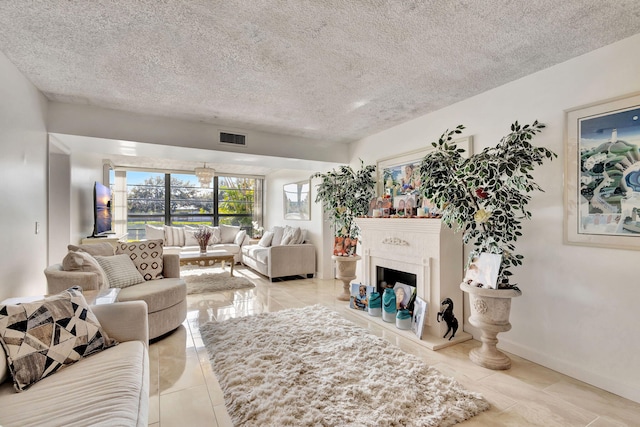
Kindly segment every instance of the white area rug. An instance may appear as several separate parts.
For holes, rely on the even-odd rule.
[[[182,266],[181,271],[181,276],[185,281],[187,285],[187,290],[188,294],[195,294],[209,292],[247,288],[252,288],[256,286],[251,281],[244,277],[237,276],[229,277],[229,266],[224,270],[219,267]]]
[[[478,394],[467,391],[453,379],[442,375],[415,356],[405,353],[397,347],[348,321],[329,309],[318,305],[228,320],[223,322],[208,322],[199,328],[207,348],[213,369],[223,390],[227,409],[235,426],[449,426],[467,419],[487,409],[490,405]]]

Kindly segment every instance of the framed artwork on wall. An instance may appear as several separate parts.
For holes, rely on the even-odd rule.
[[[427,148],[421,149],[381,159],[377,163],[378,196],[388,195],[392,198],[397,196],[414,195],[418,194],[418,189],[420,185],[420,178],[419,165],[426,154],[434,149],[431,145]],[[472,151],[472,135],[454,140],[453,143],[464,149],[467,157]]]
[[[310,180],[293,183],[283,185],[284,219],[289,220],[310,220],[310,211],[311,207],[310,194]]]
[[[625,249],[640,249],[640,92],[632,95],[613,99],[565,111],[566,134],[565,153],[565,214],[564,223],[566,243]]]

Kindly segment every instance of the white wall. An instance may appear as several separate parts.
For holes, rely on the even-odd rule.
[[[636,401],[640,401],[640,371],[638,363],[640,336],[637,331],[640,290],[637,268],[639,252],[564,245],[563,239],[564,110],[635,92],[640,90],[640,55],[636,54],[640,45],[640,34],[550,68],[364,139],[352,145],[351,162],[355,163],[359,157],[369,163],[391,155],[429,146],[445,129],[464,124],[467,128],[463,136],[474,135],[474,151],[493,145],[508,132],[511,121],[529,123],[536,119],[546,124],[546,129],[532,141],[556,152],[560,158],[537,169],[534,175],[545,192],[535,194],[530,206],[534,219],[524,224],[524,236],[518,243],[518,249],[525,257],[525,265],[514,271],[515,280],[523,291],[523,296],[513,300],[511,315],[512,331],[499,335],[500,347],[521,356]],[[479,336],[465,320],[465,329]]]
[[[281,226],[288,225],[294,227],[300,227],[307,230],[307,240],[316,245],[316,254],[317,278],[332,278],[332,270],[328,271],[324,267],[327,263],[327,255],[330,259],[330,253],[326,252],[323,248],[331,248],[324,244],[326,232],[328,226],[323,220],[323,215],[321,205],[314,202],[316,193],[315,188],[312,182],[311,195],[311,218],[309,221],[289,220],[284,220],[284,204],[283,185],[301,181],[308,180],[315,171],[282,170],[268,174],[265,180],[265,205],[267,209],[265,211],[265,229],[270,229],[274,226]]]
[[[45,126],[46,100],[36,89],[9,61],[4,54],[0,53],[0,145],[1,149],[0,164],[0,236],[0,271],[2,275],[0,282],[0,300],[15,296],[44,294],[46,290],[46,283],[43,271],[47,264],[47,183],[46,179],[47,163],[47,136]],[[39,233],[36,234],[36,221],[39,225]]]
[[[93,188],[96,181],[103,183],[103,168],[101,156],[96,154],[80,152],[72,152],[71,157],[71,188],[70,192],[71,198],[70,202],[71,208],[70,225],[71,223],[71,238],[70,243],[79,244],[82,238],[86,238],[92,234],[94,224],[93,211]]]

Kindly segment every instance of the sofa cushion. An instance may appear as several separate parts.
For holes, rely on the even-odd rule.
[[[273,231],[274,235],[271,244],[271,246],[280,246],[281,244],[284,232],[284,227],[277,226],[273,226]]]
[[[164,226],[165,232],[165,241],[167,246],[185,246],[185,242],[184,227],[168,226]]]
[[[140,273],[127,253],[118,255],[110,256],[109,257],[97,256],[96,259],[105,272],[108,278],[109,287],[116,288],[123,288],[145,282],[144,278]]]
[[[117,301],[130,301],[141,300],[147,303],[149,313],[160,311],[173,306],[179,303],[186,298],[187,293],[186,285],[182,279],[178,278],[166,278],[162,280],[146,282],[130,287],[121,290],[118,295]]]
[[[198,229],[198,227],[184,226],[185,244],[185,246],[199,246],[198,240],[195,238],[194,234]]]
[[[39,301],[14,305],[0,305],[0,342],[5,352],[16,390],[22,391],[28,388],[34,383],[83,358],[117,344],[107,336],[83,296],[80,289],[76,287]]]
[[[220,227],[216,227],[205,225],[205,227],[209,229],[212,233],[212,235],[209,241],[209,245],[213,245],[216,244],[221,243],[221,234]]]
[[[148,355],[145,344],[140,341],[128,341],[84,359],[35,384],[26,393],[15,393],[5,385],[0,388],[0,397],[2,409],[0,413],[0,424],[7,426],[146,426],[148,421],[149,366]]]
[[[148,224],[145,224],[145,235],[147,240],[161,240],[165,241],[165,231],[164,226],[156,226]]]
[[[125,254],[129,256],[138,270],[145,280],[154,280],[163,278],[162,272],[163,270],[163,240],[148,240],[136,242],[122,242],[117,244],[116,249],[116,254]]]
[[[246,234],[246,230],[240,230],[236,235],[233,242],[235,244],[241,246],[245,238]]]
[[[103,269],[94,257],[87,252],[77,251],[69,251],[62,262],[62,267],[64,271],[74,271],[91,272],[97,274],[98,288],[100,289],[104,289],[109,287],[108,277]]]
[[[114,246],[107,242],[101,242],[99,243],[86,244],[78,245],[71,245],[71,244],[67,247],[69,251],[80,251],[88,253],[94,256],[100,255],[101,256],[107,256],[114,255],[115,251]]]
[[[266,264],[268,259],[269,252],[269,248],[258,245],[250,245],[243,249],[243,253],[249,257],[261,263]]]
[[[274,231],[266,231],[258,243],[258,245],[262,246],[263,247],[267,247],[271,246],[274,235]]]
[[[240,226],[233,226],[222,224],[219,226],[220,230],[221,243],[233,243],[236,235],[240,230]]]
[[[283,232],[283,236],[281,241],[281,245],[286,245],[297,244],[301,234],[301,231],[299,227],[294,227],[286,226]]]

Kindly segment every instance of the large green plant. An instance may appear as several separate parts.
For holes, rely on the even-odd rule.
[[[354,221],[355,218],[367,215],[370,202],[375,196],[375,189],[376,181],[374,177],[375,165],[364,165],[364,161],[360,160],[361,166],[357,171],[348,165],[344,165],[325,173],[316,173],[310,178],[320,178],[320,182],[317,187],[316,203],[321,202],[330,222],[334,228],[337,237],[359,238],[359,229]]]
[[[436,149],[426,155],[420,164],[421,182],[420,193],[440,209],[443,223],[463,233],[464,244],[472,242],[475,247],[471,254],[471,259],[481,252],[502,254],[502,264],[498,277],[498,288],[515,288],[510,284],[511,268],[522,264],[523,256],[515,253],[515,243],[522,234],[522,220],[531,218],[531,212],[526,209],[532,190],[543,191],[539,185],[533,181],[532,171],[536,165],[541,165],[545,159],[552,159],[558,155],[547,149],[533,146],[529,141],[546,126],[536,121],[530,125],[520,126],[517,121],[511,125],[511,132],[501,139],[499,143],[467,158],[462,156],[463,151],[452,142],[454,135],[460,134],[464,128],[461,124],[452,131],[446,130],[437,142],[431,143]]]

